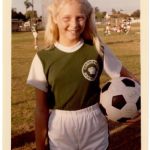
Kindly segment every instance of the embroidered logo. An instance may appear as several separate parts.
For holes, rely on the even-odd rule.
[[[98,62],[95,60],[90,60],[86,61],[83,65],[82,69],[82,73],[85,78],[90,81],[94,81],[96,78],[98,74],[99,68]]]

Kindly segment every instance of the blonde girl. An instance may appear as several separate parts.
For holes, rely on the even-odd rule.
[[[128,76],[134,78],[122,65],[120,61],[113,55],[109,49],[101,40],[96,29],[93,9],[90,3],[86,0],[52,0],[49,6],[48,15],[48,19],[45,34],[46,48],[36,53],[32,63],[27,81],[27,83],[35,87],[36,91],[36,108],[35,119],[36,149],[41,150],[45,149],[45,142],[48,136],[49,144],[49,149],[54,150],[105,150],[108,146],[108,123],[99,106],[99,94],[100,96],[99,78],[104,67],[105,72],[112,78],[122,76]]]

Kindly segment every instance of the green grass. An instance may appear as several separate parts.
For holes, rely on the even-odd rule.
[[[11,115],[12,123],[11,121],[12,135],[12,139],[18,136],[34,130],[34,114],[35,102],[34,89],[27,85],[26,82],[27,77],[31,63],[32,59],[36,52],[34,49],[33,44],[33,37],[31,32],[22,32],[20,33],[12,33],[12,58],[11,62],[12,66],[12,87],[11,100],[12,98],[11,105]],[[139,25],[134,26],[131,30],[128,35],[114,33],[108,36],[104,36],[103,29],[104,28],[99,28],[100,34],[104,42],[107,43],[114,53],[121,61],[126,68],[134,74],[140,79],[140,34],[138,34],[139,30]],[[20,146],[19,145],[17,149],[30,149],[30,147],[34,147],[32,143],[25,143],[25,145]],[[101,78],[101,82],[103,85],[105,81],[109,79],[103,72],[103,74]],[[43,40],[43,33],[41,30],[39,33],[40,35],[39,44],[43,47],[42,42],[43,44],[42,38]]]

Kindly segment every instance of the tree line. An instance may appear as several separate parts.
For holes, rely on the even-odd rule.
[[[37,12],[36,10],[33,10],[33,6],[35,6],[27,0],[24,2],[26,9],[26,11],[24,15],[22,12],[17,12],[16,8],[12,8],[11,17],[12,19],[16,19],[26,21],[30,20],[34,18],[40,18],[41,20],[42,16],[38,17]],[[111,18],[127,18],[131,17],[136,18],[140,18],[140,11],[139,9],[132,12],[131,15],[124,13],[123,14],[123,10],[120,10],[118,11],[114,9],[112,9],[111,14]],[[106,11],[100,11],[98,7],[95,7],[95,16],[97,21],[102,21],[105,17],[107,13]],[[32,7],[32,10],[28,10],[28,8],[29,8]]]
[[[123,10],[122,9],[118,11],[114,9],[112,9],[111,14],[111,18],[127,18],[131,17],[136,18],[140,18],[140,10],[138,9],[134,11],[129,15],[130,14],[123,13]],[[100,11],[98,7],[95,7],[95,12],[96,20],[98,21],[102,21],[105,17],[107,13],[106,11]]]
[[[38,17],[37,12],[38,11],[34,10],[34,4],[33,0],[32,0],[32,4],[29,0],[25,0],[24,3],[26,10],[25,14],[24,14],[21,12],[17,12],[17,9],[16,8],[12,8],[11,13],[11,17],[12,19],[16,19],[24,21],[32,20],[35,19],[33,20],[42,19],[42,16]],[[29,10],[29,8],[32,8],[32,10]]]
[[[12,8],[11,13],[11,17],[12,19],[16,19],[26,21],[31,19],[32,18],[42,18],[40,17],[42,16],[38,17],[37,12],[35,9],[34,11],[30,10],[26,11],[26,13],[24,14],[21,12],[17,12],[15,8]]]

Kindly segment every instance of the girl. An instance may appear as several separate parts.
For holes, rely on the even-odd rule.
[[[106,118],[102,113],[99,107],[99,94],[100,96],[99,80],[103,67],[107,74],[112,78],[122,76],[128,76],[134,78],[121,64],[119,60],[111,53],[108,47],[104,44],[102,42],[98,35],[95,24],[93,10],[90,4],[87,0],[52,0],[52,1],[49,7],[48,18],[45,34],[47,48],[38,52],[35,56],[32,63],[27,81],[27,83],[33,85],[36,89],[36,120],[35,124],[36,128],[36,142],[37,150],[43,150],[45,146],[45,142],[48,132],[49,144],[49,148],[52,150],[105,150],[108,146],[108,126]],[[49,116],[49,107],[51,111]]]

